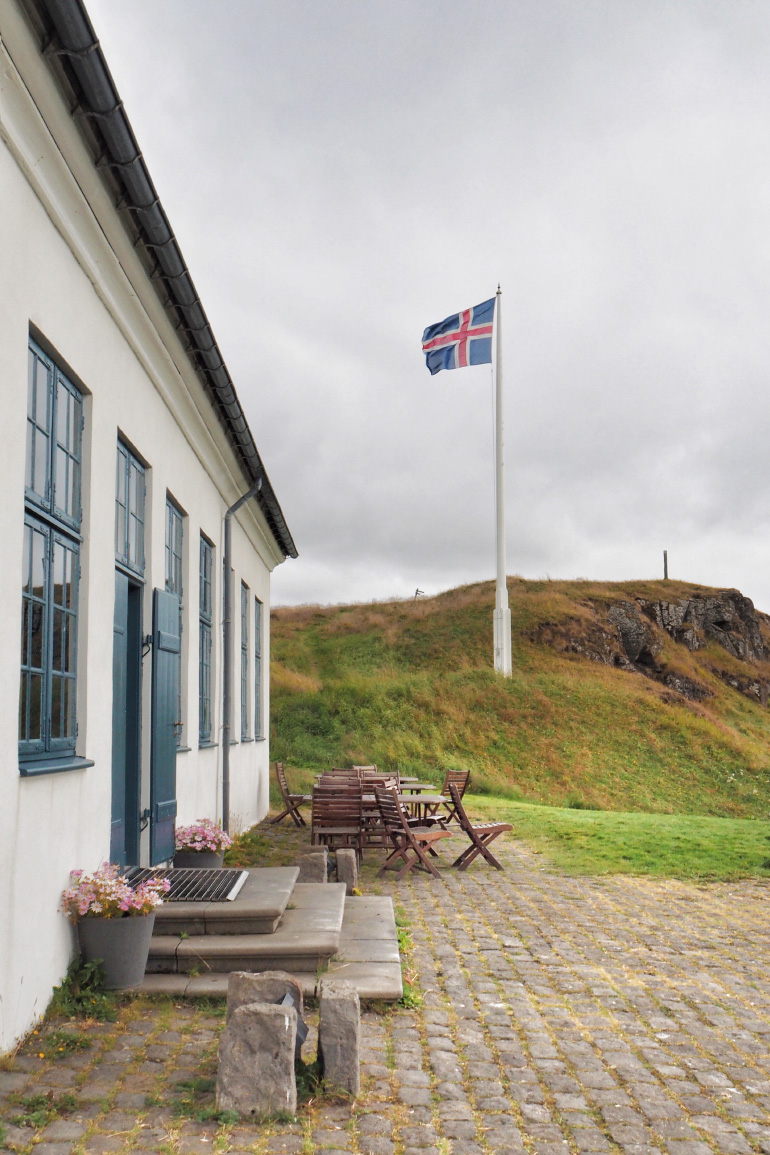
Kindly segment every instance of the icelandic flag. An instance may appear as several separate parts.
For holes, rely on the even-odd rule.
[[[426,355],[426,364],[432,376],[442,370],[484,364],[492,362],[492,336],[495,302],[494,298],[463,311],[425,329],[422,340],[423,351]]]

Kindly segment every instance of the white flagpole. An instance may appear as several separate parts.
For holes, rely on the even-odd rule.
[[[501,316],[501,289],[498,284],[495,315],[496,331],[495,407],[495,485],[497,570],[496,575],[496,602],[494,614],[494,656],[495,670],[505,677],[512,675],[511,622],[506,577],[505,510],[503,434],[503,390]]]

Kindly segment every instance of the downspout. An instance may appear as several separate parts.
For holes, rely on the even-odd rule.
[[[231,555],[231,537],[232,517],[242,505],[256,495],[262,488],[262,477],[226,511],[224,521],[224,555],[223,559],[224,579],[223,656],[223,719],[222,732],[223,748],[222,771],[222,824],[225,832],[229,834],[230,808],[230,744],[232,701],[232,619],[233,589]]]

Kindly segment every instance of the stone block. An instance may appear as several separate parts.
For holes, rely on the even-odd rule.
[[[295,1113],[297,1102],[295,1067],[295,1046],[297,1015],[294,1008],[279,1006],[272,1003],[250,1003],[239,1006],[232,1012],[220,1039],[216,1102],[218,1111],[235,1111],[245,1119],[258,1119],[280,1112]]]
[[[303,997],[301,987],[295,978],[286,972],[278,971],[267,971],[259,973],[236,971],[229,976],[227,991],[227,1017],[228,1023],[236,1008],[251,1003],[279,1003],[287,992],[291,994],[298,1014],[303,1015]]]
[[[319,1009],[318,1050],[323,1076],[328,1086],[344,1091],[355,1097],[360,1093],[360,1002],[358,993],[352,984],[340,979],[323,978],[319,988]]]
[[[319,847],[298,859],[296,864],[299,869],[298,883],[326,883],[328,879],[328,849],[324,847]]]
[[[336,851],[337,881],[346,883],[346,892],[349,896],[357,887],[359,870],[358,861],[355,850],[351,848],[341,848]]]

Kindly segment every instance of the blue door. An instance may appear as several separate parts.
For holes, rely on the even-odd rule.
[[[123,866],[139,864],[140,809],[141,690],[141,586],[132,582],[122,571],[116,571],[113,638],[112,782],[110,860]]]
[[[172,857],[174,853],[174,833],[177,808],[176,797],[176,735],[181,644],[180,633],[180,601],[177,595],[156,588],[153,592],[153,648],[151,762],[150,853],[150,864],[155,865]]]

